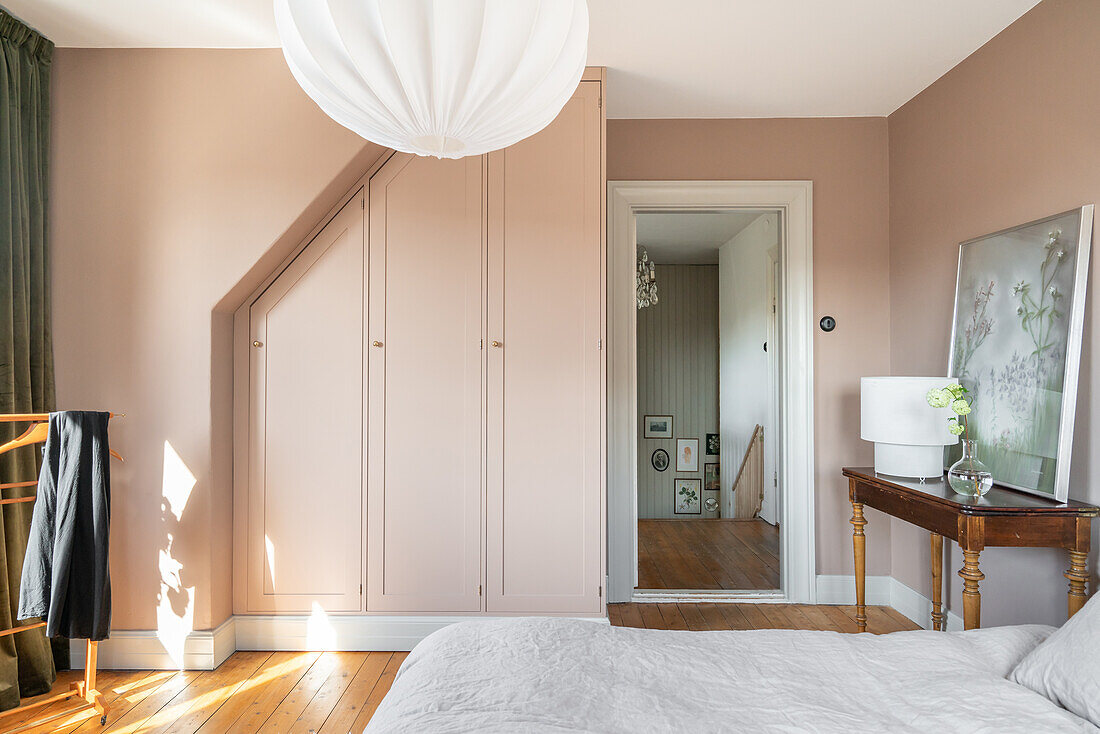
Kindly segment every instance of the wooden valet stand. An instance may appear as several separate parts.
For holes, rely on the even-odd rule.
[[[69,691],[11,709],[0,713],[0,733],[13,734],[37,727],[54,719],[73,714],[87,707],[93,707],[100,716],[100,724],[105,724],[110,707],[102,693],[96,687],[98,641],[87,640],[84,675],[82,680],[71,683]],[[0,455],[20,447],[43,443],[48,435],[50,414],[0,414],[0,423],[27,422],[31,424],[26,431],[17,438],[0,446]],[[5,718],[74,697],[82,699],[81,705],[44,718],[24,723],[12,729],[3,728]],[[45,621],[39,621],[0,631],[0,638],[47,626]],[[0,497],[0,505],[31,503],[35,501],[37,494],[12,498]],[[35,481],[0,484],[0,490],[33,487],[39,483]],[[122,460],[121,456],[113,450],[109,453],[115,458]],[[125,414],[111,414],[111,418],[120,417]]]

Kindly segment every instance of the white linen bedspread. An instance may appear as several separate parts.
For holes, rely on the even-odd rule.
[[[565,732],[937,732],[993,733],[1098,732],[1097,728],[1006,677],[1018,660],[1049,635],[1053,628],[1035,625],[995,628],[956,633],[900,632],[881,636],[786,630],[692,632],[630,629],[577,620],[533,618],[503,621],[459,623],[432,634],[414,648],[366,730],[369,734],[484,732],[532,733]]]

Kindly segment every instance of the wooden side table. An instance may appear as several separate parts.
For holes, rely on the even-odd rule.
[[[930,531],[932,559],[932,628],[940,631],[946,629],[946,615],[942,601],[943,538],[956,541],[962,549],[964,561],[958,575],[964,580],[963,599],[965,629],[980,628],[980,599],[979,582],[985,578],[979,567],[980,552],[987,547],[1058,547],[1069,551],[1069,568],[1065,574],[1069,582],[1068,612],[1072,617],[1086,602],[1087,564],[1092,518],[1100,514],[1100,508],[1072,501],[1062,504],[1036,496],[996,486],[983,498],[971,498],[956,494],[943,478],[921,481],[876,475],[873,468],[844,468],[843,473],[849,480],[849,495],[853,510],[852,518],[858,631],[866,631],[865,580],[865,505]]]

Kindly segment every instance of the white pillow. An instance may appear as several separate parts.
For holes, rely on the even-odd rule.
[[[1082,609],[1021,660],[1009,676],[1011,680],[1036,692],[1095,725],[1100,727],[1100,602],[1095,596]]]

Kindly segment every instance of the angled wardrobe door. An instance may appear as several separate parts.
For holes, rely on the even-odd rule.
[[[368,541],[367,608],[371,611],[439,612],[480,610],[482,510],[483,378],[481,341],[483,321],[484,159],[440,160],[396,154],[369,180],[370,316],[368,331]]]
[[[486,605],[489,612],[597,613],[601,610],[602,546],[602,311],[602,127],[599,82],[584,82],[550,127],[512,147],[490,155],[489,262],[490,301],[487,338],[498,344],[488,351],[488,453],[486,559]]]
[[[247,611],[309,611],[315,604],[328,611],[361,610],[362,554],[363,439],[364,191],[351,199],[250,307],[249,409],[250,413],[247,552]]]

